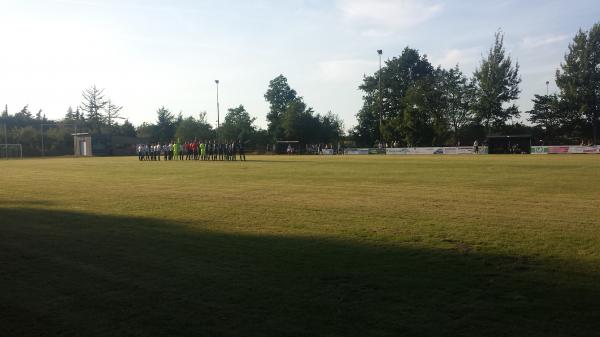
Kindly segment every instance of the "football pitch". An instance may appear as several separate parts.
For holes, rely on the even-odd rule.
[[[600,156],[564,156],[357,156],[353,157],[251,156],[248,162],[139,162],[137,158],[45,159],[0,161],[0,336],[21,336],[592,336],[600,332]]]

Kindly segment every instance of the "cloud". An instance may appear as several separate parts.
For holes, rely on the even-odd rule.
[[[569,35],[565,34],[559,34],[555,35],[547,35],[531,37],[524,37],[521,43],[523,47],[528,49],[537,48],[565,41],[569,39]]]
[[[376,61],[357,59],[345,59],[341,60],[332,60],[320,62],[317,67],[319,78],[324,81],[335,82],[360,81],[363,74],[374,73],[377,69],[378,62]]]
[[[432,63],[435,65],[440,65],[445,68],[452,68],[458,64],[462,68],[471,68],[479,59],[481,55],[481,48],[467,48],[463,49],[452,49],[445,51],[442,56],[432,58]]]
[[[363,25],[370,33],[377,32],[380,34],[380,30],[396,31],[415,26],[425,22],[431,19],[441,11],[443,7],[441,4],[426,0],[338,0],[336,4],[346,20]]]

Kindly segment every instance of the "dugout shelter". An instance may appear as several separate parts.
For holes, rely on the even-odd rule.
[[[301,143],[298,141],[290,141],[278,140],[274,145],[274,153],[279,154],[286,154],[288,146],[292,149],[294,154],[302,153],[301,152],[302,148],[301,147]]]
[[[531,154],[532,142],[532,135],[503,135],[501,136],[488,136],[487,138],[488,154]]]

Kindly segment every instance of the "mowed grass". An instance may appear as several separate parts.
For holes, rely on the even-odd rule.
[[[254,156],[247,162],[138,162],[136,158],[49,159],[0,162],[0,336],[594,336],[600,332],[600,156],[562,156],[286,157]]]

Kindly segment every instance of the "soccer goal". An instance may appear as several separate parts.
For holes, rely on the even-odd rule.
[[[20,144],[0,144],[0,158],[3,159],[23,159],[22,145]]]

